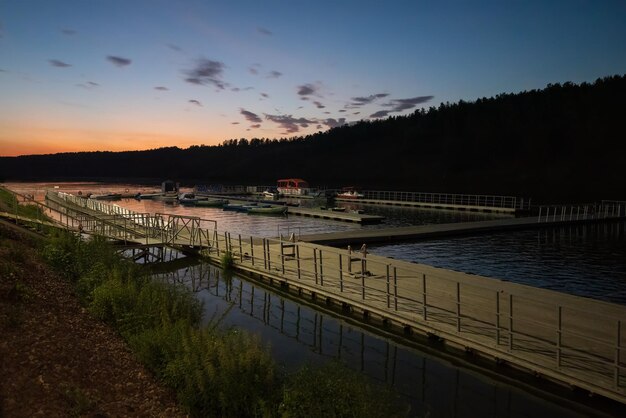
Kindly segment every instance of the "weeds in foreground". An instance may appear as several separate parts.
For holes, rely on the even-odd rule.
[[[403,416],[403,411],[394,406],[395,400],[386,390],[371,385],[359,374],[335,365],[319,369],[307,367],[294,375],[286,378],[280,375],[267,347],[263,346],[259,339],[235,329],[225,330],[218,326],[220,320],[214,320],[207,326],[201,326],[203,306],[186,287],[151,280],[139,267],[121,258],[101,238],[81,243],[73,234],[58,234],[43,248],[42,253],[50,265],[74,283],[77,293],[96,317],[114,326],[127,341],[134,352],[160,379],[176,391],[180,405],[192,416],[283,417],[334,417]],[[227,253],[223,258],[223,265],[228,265]]]

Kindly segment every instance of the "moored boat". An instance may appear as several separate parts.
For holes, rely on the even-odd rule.
[[[341,192],[336,195],[336,197],[344,199],[357,199],[362,198],[365,196],[363,194],[358,192],[354,187],[344,187]]]
[[[203,207],[221,207],[226,205],[230,202],[229,201],[224,199],[198,199],[195,204],[196,206]]]
[[[281,179],[277,181],[277,190],[281,195],[290,196],[298,196],[305,195],[309,194],[310,190],[308,183],[304,180],[296,178],[290,178],[288,179]]]
[[[122,196],[120,193],[108,193],[104,194],[93,194],[89,196],[89,198],[99,200],[120,200]]]
[[[248,208],[247,213],[250,214],[255,214],[276,215],[282,215],[287,214],[288,210],[288,206],[278,206],[269,205],[265,206],[252,206]]]
[[[178,196],[178,200],[181,204],[186,205],[193,205],[197,204],[198,200],[198,198],[192,193],[182,193]]]

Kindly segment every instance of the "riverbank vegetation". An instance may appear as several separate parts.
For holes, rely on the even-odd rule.
[[[516,195],[544,202],[565,201],[591,201],[601,199],[626,199],[626,191],[620,174],[626,163],[626,143],[621,139],[623,98],[626,94],[626,76],[617,75],[578,85],[570,82],[550,84],[544,89],[499,94],[495,97],[441,104],[437,107],[416,110],[413,114],[382,119],[365,119],[314,134],[281,139],[257,138],[230,139],[217,146],[193,146],[187,149],[175,147],[129,152],[96,152],[14,157],[0,157],[0,178],[7,180],[52,180],[145,181],[150,178],[157,182],[170,178],[193,185],[222,183],[274,185],[278,178],[301,177],[318,187],[359,186],[366,189],[456,193]]]
[[[70,233],[58,233],[47,242],[41,251],[44,259],[60,274],[72,283],[77,294],[92,315],[114,327],[128,343],[131,349],[152,372],[167,385],[176,391],[180,406],[192,416],[267,416],[299,417],[354,416],[404,416],[407,412],[387,388],[375,386],[364,377],[338,364],[321,369],[305,368],[292,375],[284,374],[258,338],[235,328],[224,330],[216,319],[203,326],[202,306],[189,289],[182,286],[152,280],[146,271],[117,255],[106,241],[99,238],[83,241]]]

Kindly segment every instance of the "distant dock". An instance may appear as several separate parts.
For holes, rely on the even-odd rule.
[[[471,234],[546,227],[589,222],[596,222],[626,219],[623,206],[613,205],[591,211],[589,207],[577,207],[576,212],[573,206],[558,208],[547,208],[542,215],[529,217],[499,219],[495,220],[425,225],[417,226],[359,230],[303,235],[299,237],[299,241],[333,246],[360,245],[365,244],[380,243],[464,235]]]

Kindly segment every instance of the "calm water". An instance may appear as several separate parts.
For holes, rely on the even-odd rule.
[[[537,388],[512,383],[502,378],[490,377],[475,371],[457,360],[445,359],[429,350],[406,346],[384,337],[373,334],[331,313],[321,313],[313,308],[277,294],[273,291],[237,276],[226,278],[218,268],[204,263],[157,275],[160,279],[184,284],[192,289],[204,304],[206,318],[221,321],[221,326],[243,328],[260,336],[265,343],[270,344],[274,359],[289,370],[308,362],[318,364],[333,359],[339,359],[350,367],[363,373],[376,382],[391,386],[412,409],[411,416],[446,417],[577,417],[594,416],[595,412],[584,398],[580,403],[567,391],[549,398]]]
[[[263,341],[269,344],[277,361],[289,369],[307,362],[318,363],[336,357],[375,380],[392,386],[411,405],[414,416],[447,417],[573,417],[594,416],[599,410],[589,409],[588,399],[572,402],[574,394],[533,382],[526,386],[500,377],[490,377],[458,359],[445,358],[431,348],[409,346],[369,332],[347,320],[286,298],[238,276],[226,279],[218,269],[206,264],[198,264],[159,274],[160,279],[186,284],[204,302],[206,318],[220,319],[223,326],[236,326],[260,335]],[[377,254],[594,297],[625,303],[626,281],[626,254],[625,223],[512,232],[370,247]],[[190,208],[168,205],[157,201],[126,199],[115,203],[139,212],[185,214],[216,220],[219,229],[242,235],[273,236],[279,234],[325,232],[363,228],[354,224],[291,216],[287,218],[252,216],[210,208]],[[381,226],[396,226],[491,219],[494,215],[366,206],[367,213],[381,214],[389,219]],[[76,192],[140,190],[137,185],[120,186],[84,184],[60,184],[60,190]],[[15,184],[9,188],[43,197],[44,186],[37,184]],[[614,411],[609,411],[609,416],[621,416]]]

